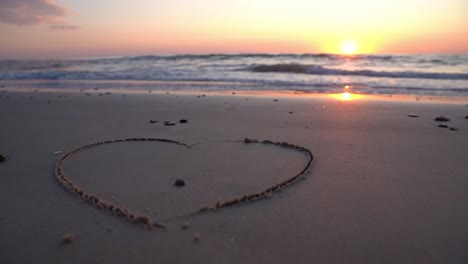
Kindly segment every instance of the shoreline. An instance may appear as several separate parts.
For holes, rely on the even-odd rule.
[[[48,80],[25,80],[20,81],[5,81],[1,82],[0,94],[9,92],[30,93],[36,94],[40,92],[47,93],[55,93],[72,94],[87,93],[87,95],[98,95],[106,93],[113,93],[121,95],[136,94],[174,94],[182,96],[199,96],[203,95],[218,96],[250,96],[262,98],[285,98],[298,100],[317,99],[330,99],[344,102],[359,101],[385,101],[392,102],[450,104],[463,104],[468,105],[468,95],[464,96],[429,95],[407,94],[371,94],[353,93],[352,89],[348,90],[345,89],[341,92],[311,92],[292,90],[257,90],[253,89],[249,90],[236,90],[235,87],[249,87],[251,84],[234,83],[224,82],[216,83],[205,82],[157,81],[91,81],[61,80],[57,83],[69,83],[72,87],[45,88],[41,86],[35,87],[39,84],[48,85],[55,82]],[[124,86],[130,83],[137,84],[136,88],[111,88],[117,84]],[[230,84],[231,89],[222,89],[218,87],[223,84]],[[111,86],[97,87],[92,88],[86,85],[95,85],[98,84],[105,84]],[[199,85],[200,89],[192,89],[193,85]],[[140,86],[142,84],[147,84],[150,86],[144,88]],[[173,87],[168,89],[160,89],[166,86]],[[27,87],[14,87],[19,84]]]

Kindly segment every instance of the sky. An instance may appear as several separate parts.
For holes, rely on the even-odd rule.
[[[343,45],[354,46],[353,51],[357,53],[390,54],[453,53],[468,53],[468,0],[229,0],[29,0],[0,0],[0,58],[76,58],[156,54],[219,53],[344,53]]]

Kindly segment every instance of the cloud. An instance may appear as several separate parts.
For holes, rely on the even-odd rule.
[[[0,0],[0,23],[12,24],[21,26],[43,24],[49,24],[49,28],[53,30],[75,30],[80,27],[69,25],[63,21],[67,14],[67,8],[56,4],[55,4],[53,0]]]
[[[61,30],[68,31],[72,31],[80,29],[80,27],[75,25],[71,25],[64,23],[56,23],[54,24],[50,24],[49,27],[50,30],[57,31]]]

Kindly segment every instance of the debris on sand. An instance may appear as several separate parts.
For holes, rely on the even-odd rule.
[[[6,160],[6,156],[5,156],[1,154],[0,155],[0,163],[7,161]]]
[[[181,179],[177,179],[174,184],[174,185],[178,187],[182,187],[186,185],[186,182],[185,181]]]
[[[159,122],[156,120],[150,120],[151,125],[152,124],[157,123]]]
[[[448,126],[443,124],[441,124],[436,127],[443,128],[448,128]]]
[[[185,230],[189,229],[190,225],[190,222],[183,222],[180,227],[181,227],[182,230]]]
[[[63,244],[69,245],[70,244],[75,240],[75,235],[72,233],[68,233],[64,235],[63,238]]]
[[[164,124],[166,126],[174,126],[177,125],[173,122],[169,121],[165,121]]]
[[[257,143],[258,141],[258,140],[247,138],[245,138],[244,141],[244,143]]]
[[[450,127],[449,130],[454,131],[460,130],[454,127]]]
[[[419,117],[418,115],[410,114],[409,113],[408,117],[416,118]]]
[[[275,99],[272,101],[277,102],[278,102],[278,99]]]
[[[179,122],[183,124],[188,123],[188,120],[184,119],[181,119]]]
[[[56,151],[52,153],[54,155],[58,155],[62,153],[64,151]]]
[[[450,121],[450,119],[444,116],[439,116],[438,118],[437,116],[434,120],[438,122],[445,122]]]
[[[193,238],[194,241],[196,242],[200,242],[201,238],[201,237],[199,233],[194,233]]]

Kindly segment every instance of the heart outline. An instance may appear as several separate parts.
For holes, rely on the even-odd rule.
[[[237,142],[248,144],[258,144],[275,145],[280,147],[287,148],[304,153],[308,156],[308,160],[305,166],[299,173],[265,189],[255,193],[246,194],[241,197],[235,198],[222,203],[217,201],[215,205],[211,207],[207,206],[186,215],[189,215],[218,210],[228,207],[262,199],[270,196],[275,192],[288,186],[307,174],[314,158],[312,152],[307,148],[285,142],[276,142],[268,140],[259,140],[247,138],[240,140],[212,141],[195,143],[190,145],[175,140],[158,138],[127,138],[125,139],[120,139],[97,142],[79,147],[63,155],[56,163],[54,173],[56,179],[61,186],[71,193],[99,208],[104,209],[111,212],[115,215],[126,218],[129,222],[142,225],[148,228],[166,228],[163,224],[152,220],[147,216],[142,214],[138,214],[124,207],[116,205],[110,202],[105,201],[94,194],[88,193],[83,189],[76,185],[65,176],[64,167],[65,161],[72,156],[88,149],[107,144],[112,144],[126,142],[146,141],[151,142],[162,142],[184,146],[190,149],[194,146],[204,143]]]

